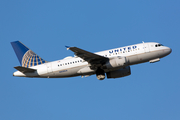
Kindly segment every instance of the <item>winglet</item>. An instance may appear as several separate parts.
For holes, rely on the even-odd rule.
[[[70,48],[70,46],[65,46],[67,49],[68,51]]]

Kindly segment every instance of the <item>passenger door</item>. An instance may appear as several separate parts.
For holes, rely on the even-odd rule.
[[[50,63],[45,64],[47,65],[47,71],[48,73],[52,73],[52,64]]]
[[[143,43],[144,47],[144,51],[147,52],[149,52],[149,44],[147,43]]]

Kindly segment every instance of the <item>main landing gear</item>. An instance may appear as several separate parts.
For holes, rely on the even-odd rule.
[[[103,70],[99,68],[96,70],[96,76],[98,80],[104,80],[105,79],[105,75],[104,70]]]

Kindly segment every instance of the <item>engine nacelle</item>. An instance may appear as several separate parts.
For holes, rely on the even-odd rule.
[[[103,69],[107,69],[118,68],[119,67],[120,68],[126,66],[128,62],[127,61],[126,57],[115,57],[117,58],[113,58],[108,61],[104,66],[103,64]]]
[[[117,70],[105,73],[107,74],[107,78],[117,78],[124,77],[130,75],[131,75],[131,71],[129,66],[127,66],[127,67],[119,69],[120,70]]]

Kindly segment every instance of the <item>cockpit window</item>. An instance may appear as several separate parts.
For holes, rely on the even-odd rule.
[[[164,46],[162,44],[156,44],[155,47],[157,47]]]

